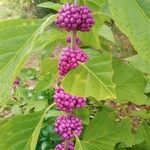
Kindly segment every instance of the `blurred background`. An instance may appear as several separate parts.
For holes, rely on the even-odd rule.
[[[35,18],[41,18],[52,12],[54,11],[49,9],[38,7],[38,4],[50,1],[56,3],[54,2],[58,2],[58,0],[0,0],[0,19],[7,19],[22,18],[26,18],[30,19]]]

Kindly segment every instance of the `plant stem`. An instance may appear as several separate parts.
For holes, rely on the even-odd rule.
[[[79,1],[80,0],[74,0],[74,4],[77,5],[78,5]]]
[[[68,150],[69,146],[69,144],[67,140],[65,140],[65,150]]]
[[[76,32],[78,32],[74,30],[72,31],[71,32],[71,48],[74,48],[76,40]],[[79,0],[74,0],[74,5],[78,5],[79,4]]]
[[[74,31],[71,31],[71,48],[73,49],[75,45],[76,39],[76,35],[77,31],[76,30],[72,30]],[[65,140],[65,150],[68,150],[69,146],[69,141]],[[74,0],[74,4],[77,5],[78,5],[79,0]],[[66,116],[70,116],[70,112],[69,114]]]
[[[75,45],[76,35],[76,31],[71,31],[71,48],[73,49]]]

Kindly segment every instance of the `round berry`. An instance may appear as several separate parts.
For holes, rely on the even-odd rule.
[[[18,77],[14,82],[13,84],[15,85],[19,85],[20,83],[20,79]]]
[[[80,24],[80,22],[76,22],[77,19],[81,19],[80,10],[78,6],[76,5],[71,4],[67,3],[68,4],[63,5],[61,9],[58,12],[58,16],[56,20],[56,25],[61,28],[63,28],[68,31],[74,30],[78,30],[78,28]]]
[[[59,134],[63,140],[69,140],[75,138],[75,135],[79,137],[81,133],[83,128],[82,121],[78,118],[76,116],[72,115],[73,116],[61,116],[57,118],[55,123],[54,128],[55,132]]]
[[[55,91],[54,100],[58,109],[62,111],[69,112],[73,111],[73,109],[77,108],[81,108],[86,106],[86,100],[85,98],[71,95],[65,92],[64,91],[62,88],[58,87]]]
[[[65,150],[65,143],[64,142],[60,144],[58,144],[55,148],[55,150]],[[68,150],[74,150],[74,143],[69,141],[68,142]]]
[[[66,75],[69,71],[79,66],[79,62],[82,62],[83,63],[87,61],[88,59],[88,55],[82,50],[78,47],[71,48],[69,47],[65,47],[63,50],[63,52],[60,58],[58,67],[59,69],[59,74],[62,76]]]

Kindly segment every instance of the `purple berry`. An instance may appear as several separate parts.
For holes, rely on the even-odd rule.
[[[73,48],[73,49],[69,47],[65,47],[63,50],[63,52],[60,58],[59,63],[59,72],[61,76],[62,76],[66,75],[69,71],[79,66],[79,62],[86,62],[88,59],[88,55],[78,47]]]
[[[20,83],[20,79],[18,78],[14,81],[14,85],[19,85]]]
[[[68,4],[63,5],[63,7],[59,10],[58,15],[56,22],[56,25],[61,28],[63,28],[68,31],[74,30],[78,30],[78,25],[80,24],[76,23],[76,18],[81,18],[80,12],[80,8],[79,10],[78,6],[70,4],[66,3]],[[65,25],[63,24],[61,23],[65,23]]]
[[[76,37],[76,41],[75,41],[77,45],[80,45],[81,43],[81,41],[79,37]],[[71,36],[68,36],[66,39],[66,41],[67,43],[71,43]]]
[[[55,132],[59,134],[63,140],[69,140],[75,138],[75,135],[79,137],[81,133],[83,128],[82,121],[78,118],[76,116],[72,115],[73,116],[61,116],[57,118],[55,123],[54,128]]]
[[[85,98],[71,95],[65,92],[64,91],[62,88],[58,87],[55,91],[54,100],[58,109],[62,111],[69,112],[73,111],[73,109],[77,108],[81,108],[86,106],[86,100]]]
[[[94,18],[92,14],[90,9],[86,6],[81,6],[80,9],[80,14],[82,14],[82,21],[80,25],[80,29],[78,30],[85,32],[89,32],[91,28],[94,24]]]
[[[64,142],[60,144],[58,144],[55,148],[55,150],[65,150],[65,143]],[[74,150],[74,143],[69,141],[68,146],[68,150]]]
[[[90,31],[91,28],[94,24],[94,18],[92,14],[90,9],[86,6],[79,6],[75,5],[71,4],[73,5],[66,3],[68,4],[63,5],[63,6],[58,12],[58,16],[56,20],[56,25],[61,28],[63,28],[68,31],[74,30],[79,31],[87,32]]]

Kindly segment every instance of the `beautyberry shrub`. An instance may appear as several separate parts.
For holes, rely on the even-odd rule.
[[[65,47],[63,50],[62,54],[59,61],[59,67],[58,65],[60,75],[62,76],[66,75],[69,71],[79,66],[79,62],[83,62],[82,63],[87,61],[88,59],[88,55],[82,50],[78,47],[70,48],[72,47]]]
[[[57,118],[55,124],[54,123],[54,128],[55,132],[59,134],[63,140],[69,140],[73,138],[75,138],[75,134],[76,136],[80,136],[81,133],[83,128],[82,121],[77,117],[73,115],[71,116],[61,116]]]
[[[62,111],[69,112],[73,111],[73,109],[77,108],[81,108],[86,106],[86,100],[85,98],[71,95],[65,92],[64,91],[62,88],[58,87],[55,91],[54,100],[58,109]]]

